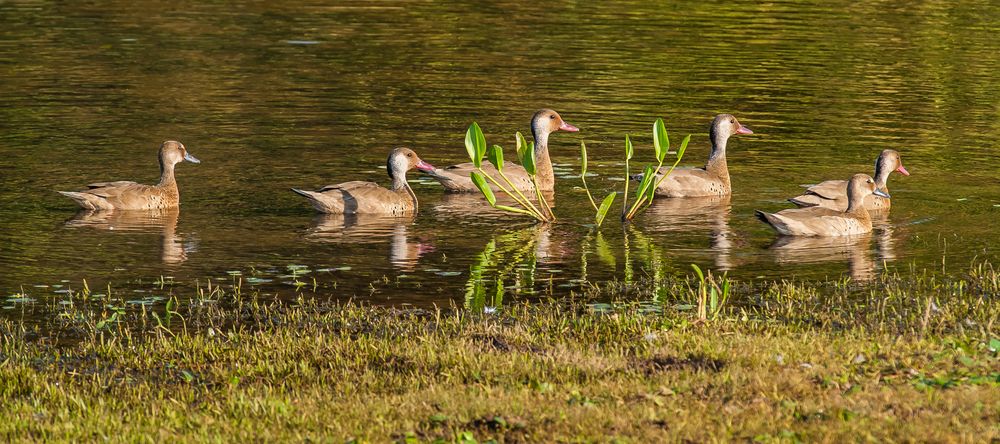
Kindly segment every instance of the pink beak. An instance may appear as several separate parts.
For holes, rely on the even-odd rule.
[[[746,135],[749,134],[753,134],[753,131],[746,127],[742,125],[740,125],[736,132],[738,134],[742,134]]]
[[[901,165],[895,170],[897,171],[905,176],[909,176],[910,174],[906,169],[906,168]]]
[[[422,171],[426,171],[431,172],[437,169],[432,165],[422,160],[420,160],[416,165],[415,167],[420,170]]]
[[[564,121],[559,128],[559,130],[561,130],[571,132],[578,132],[579,130],[580,129]]]

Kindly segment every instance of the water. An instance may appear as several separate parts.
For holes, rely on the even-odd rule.
[[[330,297],[396,304],[445,304],[494,295],[498,279],[506,298],[569,294],[595,282],[687,270],[691,262],[741,278],[865,279],[884,268],[956,272],[978,259],[996,260],[1000,191],[997,123],[1000,116],[1000,48],[997,4],[985,1],[957,5],[934,1],[901,6],[847,2],[712,2],[544,3],[339,2],[329,5],[191,5],[179,7],[139,2],[14,2],[0,3],[0,303],[8,314],[30,304],[57,301],[65,289],[112,287],[135,294],[136,303],[203,284],[239,281],[289,296],[300,290]],[[392,146],[411,146],[427,161],[441,166],[466,161],[462,141],[466,125],[477,120],[492,142],[512,149],[514,131],[528,132],[528,117],[540,107],[553,107],[582,132],[554,134],[550,144],[557,171],[559,225],[540,228],[513,216],[485,211],[476,197],[444,195],[437,184],[411,173],[422,211],[414,219],[319,217],[289,187],[312,188],[349,180],[374,180],[386,185],[384,158]],[[588,144],[594,194],[621,187],[623,136],[633,134],[640,164],[652,158],[649,131],[655,117],[664,117],[675,144],[687,133],[695,134],[683,164],[701,166],[708,152],[707,123],[719,112],[733,113],[756,134],[731,140],[728,157],[735,192],[730,201],[659,202],[624,231],[613,217],[598,234],[587,226],[593,215],[579,187],[579,142]],[[781,241],[753,216],[753,209],[778,210],[806,184],[871,171],[875,156],[884,148],[898,149],[912,177],[891,176],[893,210],[872,236],[850,241]],[[106,180],[156,181],[156,147],[165,139],[179,139],[204,163],[177,168],[183,203],[180,212],[131,215],[78,215],[71,201],[55,193]]]

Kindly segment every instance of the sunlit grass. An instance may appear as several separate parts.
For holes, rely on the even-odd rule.
[[[157,306],[117,311],[112,288],[102,304],[89,303],[79,291],[49,325],[34,327],[12,320],[0,321],[0,435],[13,440],[163,440],[364,441],[602,441],[613,438],[645,443],[684,438],[696,441],[987,441],[1000,437],[1000,360],[997,356],[1000,278],[991,266],[982,264],[955,278],[885,274],[863,288],[851,283],[741,282],[707,274],[603,285],[561,302],[506,303],[487,314],[481,308],[401,309],[330,303],[305,298],[285,302],[235,286],[207,287]]]

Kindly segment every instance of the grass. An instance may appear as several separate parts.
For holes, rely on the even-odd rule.
[[[115,310],[77,298],[47,325],[33,327],[15,320],[0,320],[0,436],[10,441],[209,441],[432,442],[753,441],[768,442],[917,441],[984,442],[1000,440],[1000,341],[994,327],[1000,314],[998,273],[986,264],[972,267],[965,275],[945,280],[914,273],[904,277],[886,274],[863,288],[850,283],[729,282],[730,302],[701,317],[695,308],[705,288],[722,288],[720,277],[685,277],[605,285],[569,300],[511,304],[490,313],[453,307],[436,311],[327,303],[304,299],[291,302],[216,287],[157,308]]]

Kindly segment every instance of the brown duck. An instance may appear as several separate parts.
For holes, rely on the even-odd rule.
[[[848,197],[848,206],[845,212],[819,206],[784,210],[777,213],[767,213],[760,211],[755,212],[757,217],[762,221],[770,225],[781,235],[804,236],[842,236],[864,234],[872,231],[872,222],[871,217],[863,205],[864,199],[873,194],[889,199],[889,194],[879,190],[871,176],[864,174],[856,174],[847,181],[845,193]]]
[[[160,182],[156,185],[145,185],[129,181],[102,182],[89,184],[89,190],[77,192],[58,191],[72,199],[81,207],[90,210],[148,210],[179,207],[179,193],[174,174],[175,165],[185,160],[196,164],[201,162],[189,153],[181,142],[167,141],[162,143],[159,150]]]
[[[843,211],[848,207],[848,201],[846,191],[846,180],[830,180],[808,187],[805,194],[789,199],[789,201],[800,207],[819,206]],[[888,193],[887,182],[889,175],[895,170],[905,176],[910,176],[907,170],[902,164],[898,151],[887,149],[881,152],[875,163],[875,182],[878,189]],[[891,206],[891,200],[875,195],[870,195],[864,199],[864,208],[870,211],[888,210]]]
[[[558,113],[550,109],[543,109],[536,112],[531,119],[531,127],[534,140],[536,169],[539,191],[553,191],[555,180],[552,164],[548,150],[548,139],[550,134],[559,130],[573,132],[580,131],[577,127],[565,122]],[[478,192],[469,175],[476,169],[472,163],[464,163],[426,172],[441,183],[447,191],[458,192]],[[518,190],[525,191],[533,190],[532,181],[526,170],[521,166],[509,161],[504,163],[504,174],[515,186]],[[491,176],[500,181],[500,177],[491,163],[483,161],[482,169]]]
[[[709,133],[712,144],[711,154],[704,168],[676,169],[665,179],[661,183],[655,192],[655,196],[666,197],[686,197],[727,196],[731,194],[731,186],[726,157],[726,147],[730,136],[738,134],[754,134],[751,130],[740,124],[738,120],[731,114],[719,114],[714,119],[710,127]],[[642,175],[637,175],[632,178],[641,180]],[[658,175],[657,180],[662,176]]]
[[[292,188],[293,191],[308,198],[318,212],[333,214],[369,214],[402,215],[416,212],[418,205],[416,196],[408,184],[405,173],[414,168],[429,172],[435,168],[421,159],[409,148],[396,148],[389,155],[387,162],[387,172],[392,181],[391,189],[384,188],[373,182],[353,181],[324,187],[316,191],[308,191]]]

